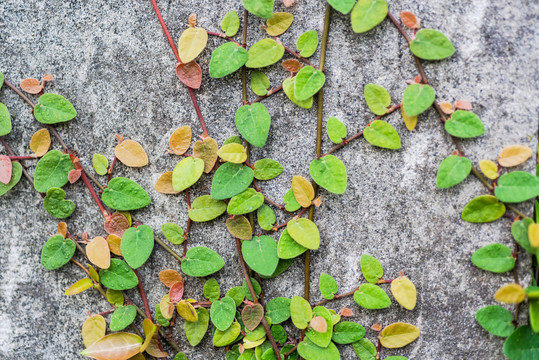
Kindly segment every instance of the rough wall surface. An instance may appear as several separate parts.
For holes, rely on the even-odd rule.
[[[460,212],[469,199],[487,192],[473,176],[450,190],[438,190],[434,185],[438,163],[454,150],[434,110],[427,111],[413,132],[407,131],[397,111],[387,118],[402,137],[402,150],[388,151],[372,147],[361,138],[337,153],[349,170],[348,192],[340,197],[321,190],[323,202],[314,215],[323,239],[320,250],[312,253],[311,298],[318,300],[317,281],[321,271],[333,275],[344,292],[354,288],[362,278],[359,266],[360,254],[369,253],[381,261],[389,279],[404,271],[418,287],[418,305],[414,311],[403,310],[397,303],[382,311],[360,310],[350,298],[331,304],[337,310],[346,305],[355,310],[355,319],[366,327],[376,322],[404,321],[418,325],[423,333],[417,341],[398,351],[383,350],[383,356],[403,355],[411,359],[503,359],[502,339],[486,334],[474,320],[475,310],[493,302],[494,289],[512,280],[512,274],[491,275],[472,266],[470,256],[477,248],[493,242],[512,245],[508,219],[481,226],[460,221]],[[48,91],[62,94],[73,103],[79,114],[76,119],[57,128],[70,147],[78,150],[84,166],[91,168],[91,155],[97,151],[112,159],[116,133],[141,142],[150,156],[150,165],[138,170],[119,165],[116,174],[132,178],[149,191],[153,204],[135,213],[161,236],[160,225],[171,220],[185,227],[187,216],[184,195],[166,196],[152,190],[159,174],[172,169],[179,158],[165,154],[171,132],[179,126],[190,125],[196,134],[201,131],[186,89],[176,78],[174,58],[148,1],[59,1],[17,0],[0,2],[0,71],[16,84],[26,77],[40,78],[44,70],[56,77]],[[458,52],[449,60],[426,63],[426,70],[440,100],[469,100],[487,128],[485,136],[461,142],[474,165],[481,159],[494,159],[503,146],[520,143],[537,148],[538,93],[536,16],[539,6],[535,1],[504,2],[483,0],[427,1],[403,0],[389,6],[394,13],[409,9],[420,16],[424,27],[442,30],[453,42]],[[65,298],[64,290],[83,275],[72,263],[56,271],[45,271],[39,264],[41,248],[58,223],[43,210],[42,201],[24,178],[19,185],[0,199],[0,359],[79,359],[82,348],[81,327],[88,311],[96,314],[111,308],[96,291]],[[388,20],[366,34],[353,34],[348,17],[332,12],[327,56],[324,119],[334,115],[347,124],[350,134],[360,130],[373,118],[363,99],[363,85],[375,82],[389,89],[394,103],[399,102],[407,80],[418,74],[404,41]],[[286,171],[278,178],[260,185],[268,196],[281,202],[294,174],[308,177],[308,165],[314,154],[316,131],[316,106],[309,110],[299,109],[280,93],[265,101],[273,121],[266,147],[252,150],[252,159],[268,157],[281,161]],[[241,104],[241,82],[239,73],[215,81],[206,75],[211,51],[224,40],[212,37],[199,60],[205,74],[202,88],[197,94],[210,134],[220,143],[235,133],[234,113]],[[174,39],[178,39],[191,13],[197,14],[200,27],[219,32],[219,21],[228,10],[241,10],[240,1],[163,0],[158,2]],[[227,265],[215,276],[224,290],[241,283],[242,276],[234,244],[221,220],[193,226],[189,246],[204,245],[219,251]],[[30,136],[42,126],[33,119],[29,107],[5,86],[0,91],[0,101],[9,107],[15,129],[5,138],[18,154],[28,154]],[[76,234],[103,235],[101,217],[81,183],[65,188],[78,207],[67,225]],[[301,32],[314,29],[322,33],[324,1],[299,0],[290,10],[295,16],[293,27],[280,38],[292,48]],[[159,270],[179,267],[170,255],[158,248],[141,271],[152,308],[166,291],[157,279]],[[262,282],[266,299],[303,293],[303,262],[299,258],[283,276]],[[190,359],[224,359],[224,350],[212,348],[210,335],[195,349],[189,346],[179,325],[173,333]],[[265,36],[260,19],[250,16],[249,44]],[[187,296],[201,298],[203,279],[187,279]],[[278,86],[286,75],[277,63],[266,70],[273,86]],[[205,177],[193,188],[193,198],[208,193],[209,177]],[[522,253],[519,272],[526,275],[530,260]],[[356,358],[350,346],[342,347],[343,360]],[[520,208],[531,216],[532,203],[525,203]],[[534,160],[518,169],[532,171]],[[136,289],[127,293],[140,304]],[[368,329],[366,337],[375,342],[375,333]],[[280,0],[275,11],[285,11]],[[323,149],[331,147],[325,136]],[[287,218],[279,214],[279,223]]]

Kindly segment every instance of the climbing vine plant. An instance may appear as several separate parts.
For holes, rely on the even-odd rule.
[[[376,345],[365,337],[367,331],[359,322],[344,320],[358,318],[356,310],[348,308],[334,309],[327,305],[333,300],[351,296],[362,309],[383,309],[392,305],[388,290],[399,305],[409,310],[415,309],[417,294],[413,282],[403,274],[394,279],[385,279],[381,262],[366,253],[359,258],[364,281],[348,292],[341,292],[333,277],[323,272],[317,282],[322,301],[310,302],[310,252],[319,249],[321,238],[312,214],[322,201],[318,193],[320,187],[335,196],[345,193],[348,181],[346,165],[333,153],[361,137],[374,146],[390,150],[401,148],[399,133],[382,118],[399,109],[407,129],[413,130],[422,114],[434,105],[456,150],[440,163],[435,185],[441,189],[453,187],[473,173],[489,192],[470,201],[462,210],[462,220],[476,223],[494,221],[504,216],[514,220],[510,229],[516,243],[513,250],[502,244],[491,244],[477,250],[470,259],[479,268],[496,273],[514,271],[514,283],[504,285],[493,296],[499,302],[516,305],[514,316],[507,308],[494,304],[478,310],[475,318],[485,330],[497,336],[507,337],[502,352],[511,359],[529,359],[539,356],[539,289],[535,272],[532,286],[525,288],[519,284],[516,266],[520,246],[536,260],[539,246],[539,225],[511,205],[539,196],[539,179],[524,171],[503,172],[530,159],[533,150],[519,144],[503,147],[495,162],[483,159],[476,170],[459,143],[459,139],[479,137],[486,131],[480,118],[472,112],[472,104],[462,100],[437,103],[435,89],[430,86],[422,66],[422,60],[444,60],[456,52],[450,40],[438,30],[422,29],[418,17],[404,10],[400,15],[401,23],[389,12],[387,0],[328,0],[320,45],[318,30],[305,31],[296,41],[297,52],[284,45],[278,37],[292,25],[294,18],[290,12],[274,12],[274,0],[241,0],[244,6],[241,42],[235,39],[242,23],[236,10],[225,14],[220,25],[222,32],[212,32],[198,26],[194,14],[176,44],[166,26],[155,0],[150,0],[178,63],[175,74],[187,87],[203,132],[193,144],[193,130],[187,125],[174,130],[169,140],[169,154],[179,158],[176,166],[160,175],[154,190],[164,194],[185,194],[189,219],[184,229],[176,223],[164,223],[160,229],[165,241],[152,228],[136,218],[133,212],[150,204],[151,199],[145,189],[131,179],[113,175],[117,161],[128,167],[144,167],[150,161],[141,143],[119,136],[111,165],[105,155],[92,155],[93,173],[83,167],[76,152],[68,147],[53,125],[76,118],[76,109],[61,95],[45,92],[46,83],[54,79],[45,73],[42,80],[24,79],[19,86],[26,94],[39,95],[37,104],[0,74],[0,87],[4,84],[21,96],[32,108],[35,119],[46,126],[30,138],[31,155],[16,156],[4,138],[0,138],[9,155],[0,155],[0,196],[8,192],[24,175],[42,197],[45,210],[56,219],[68,218],[76,208],[62,188],[68,183],[84,182],[104,218],[104,233],[90,239],[84,229],[70,229],[65,222],[58,223],[57,232],[43,246],[41,261],[44,268],[54,271],[72,261],[87,275],[65,291],[68,297],[93,288],[103,295],[113,309],[100,314],[90,315],[82,325],[83,355],[100,360],[145,359],[145,354],[162,359],[169,356],[160,340],[167,341],[176,360],[188,359],[172,337],[172,328],[183,318],[183,329],[190,345],[197,346],[206,335],[211,337],[214,346],[226,349],[226,359],[341,359],[338,345],[351,345],[360,360],[380,359],[384,348],[401,348],[420,337],[420,329],[410,323],[368,324],[377,335]],[[346,124],[331,116],[325,124],[327,136],[334,146],[322,155],[324,64],[332,9],[349,16],[354,33],[365,33],[389,18],[409,45],[420,74],[410,81],[400,101],[394,105],[388,91],[376,83],[364,86],[365,101],[375,116],[362,131],[349,136]],[[315,98],[318,108],[316,155],[308,167],[311,180],[295,174],[282,204],[267,197],[256,183],[277,178],[285,168],[274,159],[250,159],[250,147],[265,147],[271,127],[271,111],[263,103],[264,99],[282,91],[291,102],[302,108],[312,108]],[[242,99],[238,99],[235,123],[239,136],[230,137],[220,145],[210,136],[195,94],[206,70],[212,79],[220,79],[240,70],[242,77]],[[212,276],[226,265],[216,250],[201,246],[187,247],[191,225],[223,219],[237,250],[244,278],[232,289],[222,289]],[[159,274],[160,281],[169,289],[151,311],[138,270],[151,255],[156,243],[179,261],[182,270],[164,269]],[[264,302],[262,289],[263,279],[280,276],[298,256],[305,256],[305,296],[279,297]],[[185,277],[208,277],[203,287],[204,300],[183,297]],[[254,16],[265,20],[263,27],[269,36],[247,46],[247,21]],[[208,69],[203,70],[195,60],[206,48],[208,36],[222,37],[224,43],[213,50]],[[279,62],[289,75],[277,88],[260,69]],[[210,192],[191,201],[189,189],[205,176],[213,177]],[[0,103],[0,137],[9,134],[12,125],[9,110]],[[529,324],[518,326],[519,305],[526,300],[529,306]],[[144,308],[137,306],[123,291],[135,288],[139,290]],[[26,170],[25,160],[38,159],[32,177]],[[317,66],[308,59],[320,48],[320,62]],[[282,212],[289,220],[278,225],[275,211]],[[51,150],[51,133],[63,150]],[[252,92],[259,97],[249,102],[247,75]],[[137,316],[142,318],[142,331],[134,324]],[[389,356],[384,359],[403,360],[404,356]],[[73,258],[78,249],[82,263]],[[108,335],[105,317],[110,314]],[[295,1],[283,0],[286,8]],[[176,244],[184,248],[178,254]]]

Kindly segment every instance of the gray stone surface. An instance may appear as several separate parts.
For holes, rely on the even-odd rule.
[[[471,266],[470,255],[479,247],[494,242],[512,245],[508,219],[491,224],[475,225],[460,221],[460,211],[470,199],[486,191],[473,176],[450,190],[437,190],[434,184],[438,163],[455,150],[433,110],[428,110],[413,133],[406,130],[397,112],[387,119],[401,134],[403,149],[391,152],[372,147],[361,138],[337,153],[350,170],[347,194],[338,197],[321,190],[323,203],[314,216],[323,237],[320,250],[312,253],[312,300],[320,299],[316,282],[321,271],[335,276],[343,292],[355,287],[361,279],[359,256],[366,252],[382,260],[388,279],[403,271],[417,284],[419,304],[414,311],[405,311],[396,304],[383,311],[360,310],[349,298],[330,305],[337,310],[346,305],[355,310],[355,319],[366,327],[376,322],[406,321],[418,325],[423,333],[417,341],[401,350],[383,350],[383,357],[398,353],[412,359],[503,359],[501,338],[488,335],[474,320],[475,310],[493,302],[494,289],[512,280],[511,274],[493,275]],[[83,165],[91,168],[91,155],[98,151],[112,159],[116,132],[141,142],[150,156],[150,166],[137,170],[118,165],[117,174],[133,178],[149,190],[153,204],[135,214],[160,234],[160,225],[171,220],[185,227],[187,216],[184,196],[165,196],[152,189],[158,175],[173,168],[179,158],[165,154],[169,136],[176,127],[188,124],[199,134],[199,125],[185,87],[176,79],[174,58],[148,1],[0,1],[0,70],[14,83],[49,72],[56,78],[47,91],[60,93],[72,101],[79,114],[75,120],[56,128],[72,148],[79,150]],[[404,0],[390,6],[395,14],[410,9],[421,17],[424,27],[440,29],[454,42],[457,52],[450,60],[428,63],[425,68],[440,100],[469,99],[486,125],[486,135],[461,143],[475,165],[483,158],[494,159],[503,146],[519,143],[537,147],[537,50],[536,17],[539,7],[536,1],[492,2],[487,0],[421,1]],[[39,264],[41,248],[58,223],[44,211],[39,197],[24,178],[18,186],[0,199],[0,359],[79,359],[82,348],[81,325],[88,312],[97,313],[111,308],[98,293],[90,291],[74,297],[65,297],[62,292],[83,274],[71,263],[56,271],[45,271]],[[363,99],[363,86],[371,81],[389,89],[394,103],[399,101],[407,80],[417,74],[404,40],[387,20],[373,31],[360,35],[352,33],[348,17],[333,12],[328,49],[324,117],[336,116],[346,123],[351,133],[360,130],[373,118]],[[285,165],[285,172],[277,179],[260,185],[265,193],[280,202],[294,174],[308,176],[308,163],[314,157],[316,106],[306,111],[294,106],[281,93],[265,101],[273,120],[267,147],[251,151],[253,160],[271,156]],[[224,41],[213,37],[199,60],[205,74],[202,89],[196,92],[210,133],[220,143],[236,132],[233,120],[241,101],[241,81],[238,73],[217,81],[206,74],[211,51]],[[158,1],[174,39],[178,39],[190,13],[196,12],[201,26],[214,32],[226,11],[242,9],[239,1],[183,1]],[[233,241],[221,220],[193,227],[189,246],[204,245],[216,249],[226,260],[226,268],[215,275],[224,290],[241,283],[241,273]],[[32,117],[29,107],[4,86],[0,91],[0,99],[12,112],[14,130],[6,138],[18,154],[28,154],[30,136],[41,127]],[[103,235],[101,218],[82,184],[66,187],[67,195],[77,203],[77,211],[68,221],[69,230],[78,234]],[[291,9],[296,21],[281,40],[292,47],[301,32],[315,28],[322,33],[324,1],[299,0]],[[141,271],[152,308],[166,291],[156,278],[160,269],[180,267],[167,253],[158,248]],[[302,262],[299,258],[283,276],[263,283],[266,299],[303,294]],[[223,359],[224,350],[212,348],[210,335],[194,350],[187,342],[179,325],[173,333],[190,359]],[[249,44],[265,36],[258,18],[250,16]],[[203,280],[187,278],[187,296],[200,298]],[[285,75],[278,64],[266,69],[273,86],[278,86]],[[208,193],[208,176],[194,186],[193,197]],[[522,254],[519,272],[528,283],[528,255]],[[355,358],[350,346],[341,346],[343,360]],[[535,159],[518,168],[531,172]],[[531,215],[532,203],[520,207]],[[136,290],[127,292],[140,304]],[[367,337],[375,342],[375,333],[368,329]],[[330,149],[329,140],[324,136],[324,149]]]

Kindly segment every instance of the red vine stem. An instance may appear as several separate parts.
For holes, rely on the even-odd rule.
[[[34,185],[34,181],[33,179],[26,170],[25,167],[24,163],[21,161],[19,161],[15,160],[20,163],[22,167],[22,170],[23,174],[32,185],[33,187]],[[0,136],[0,141],[8,152],[9,153],[13,156],[15,156],[15,155],[11,148],[7,143],[4,138]],[[39,193],[43,199],[45,196],[45,194],[41,193]]]
[[[337,295],[336,294],[332,300],[337,300],[346,297],[354,295],[354,293],[359,289],[359,285],[358,287],[348,292],[341,294]],[[330,301],[331,300],[325,299],[317,303],[312,306],[319,306],[324,304]]]
[[[282,43],[278,38],[274,36],[273,39],[282,45],[286,51],[298,59],[304,62],[310,66],[314,67],[316,69],[318,68],[307,59],[303,57],[298,53],[294,51]]]
[[[237,41],[230,37],[225,35],[224,33],[219,33],[206,30],[207,34],[209,35],[218,37],[229,40],[230,41],[235,43],[236,45],[241,46],[241,44],[237,42]]]
[[[88,189],[89,190],[92,197],[99,208],[102,214],[105,218],[107,218],[109,214],[108,213],[101,202],[84,171],[82,171],[81,174],[81,178]]]
[[[10,155],[12,156],[8,156],[10,160],[24,160],[34,159],[38,158],[34,155],[18,156]]]

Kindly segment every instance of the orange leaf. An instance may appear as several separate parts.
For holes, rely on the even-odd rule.
[[[183,284],[183,279],[181,275],[175,270],[170,269],[166,269],[166,270],[161,271],[158,276],[164,285],[170,288],[171,287],[177,282],[182,282]]]
[[[20,84],[21,89],[26,92],[30,94],[39,94],[43,89],[43,87],[41,83],[36,79],[30,78],[28,78],[23,80]]]
[[[120,244],[121,246],[121,237],[118,236],[114,234],[110,234],[106,239],[108,243],[110,251],[114,254],[119,256],[123,255],[121,251]]]
[[[116,212],[106,218],[104,226],[105,231],[109,234],[114,234],[120,237],[124,235],[123,234],[130,226],[128,219],[124,215],[120,213]]]
[[[4,155],[0,155],[0,182],[4,184],[8,184],[10,182],[12,174],[12,162],[8,156]]]
[[[199,89],[201,85],[202,79],[202,72],[200,67],[194,60],[188,63],[179,63],[176,68],[176,73],[180,81],[182,82],[187,86],[194,89]]]
[[[45,71],[43,79],[46,81],[53,81],[53,76],[49,74],[48,75]]]
[[[75,183],[80,177],[81,175],[82,169],[72,169],[68,174],[68,179],[70,183],[71,184]]]
[[[295,1],[296,0],[283,0],[283,4],[285,7],[289,7],[293,5]]]
[[[65,291],[64,295],[68,296],[78,294],[92,287],[93,287],[93,283],[91,279],[89,278],[83,278],[72,285]]]
[[[400,15],[401,20],[406,27],[413,29],[418,29],[420,26],[420,22],[413,13],[412,13],[408,11],[402,11]]]
[[[57,230],[57,234],[62,235],[65,239],[67,232],[67,224],[64,222],[59,222],[58,225]]]
[[[354,315],[352,310],[349,308],[345,308],[347,307],[343,308],[342,308],[339,313],[340,315],[346,317],[350,317]]]
[[[522,145],[513,145],[503,148],[498,158],[499,164],[504,167],[511,167],[519,165],[523,163],[530,158],[533,152],[530,148]]]
[[[46,129],[40,129],[32,135],[30,142],[30,149],[34,152],[37,157],[43,156],[48,150],[51,144],[50,132]]]
[[[172,179],[173,171],[168,171],[161,175],[157,181],[154,187],[156,191],[165,194],[178,194],[179,192],[174,190],[172,183]]]
[[[282,65],[284,69],[290,72],[294,73],[298,72],[301,68],[302,66],[300,62],[298,60],[294,59],[291,59],[283,61],[281,65]]]
[[[195,27],[197,22],[197,19],[196,14],[191,14],[188,19],[189,26],[191,27]]]
[[[140,167],[144,166],[148,164],[148,158],[146,153],[142,147],[139,143],[133,140],[125,140],[116,146],[115,151],[115,155],[121,162],[127,166],[132,167]]]
[[[169,140],[169,146],[174,154],[179,155],[183,155],[189,148],[191,141],[192,136],[192,132],[190,126],[182,126],[174,131]]]
[[[440,105],[440,107],[445,114],[450,115],[454,112],[453,106],[448,102],[442,102]]]
[[[470,111],[472,110],[472,105],[470,102],[462,100],[457,100],[454,105],[455,109],[458,109]]]
[[[315,316],[309,323],[311,328],[317,332],[321,333],[325,333],[327,330],[327,325],[326,321],[323,317],[319,316]]]
[[[110,253],[109,246],[106,240],[102,237],[96,237],[91,241],[87,244],[86,249],[88,259],[94,264],[100,268],[105,269],[109,268],[110,264]]]
[[[317,208],[320,207],[320,206],[322,202],[321,196],[318,197],[313,200],[313,206],[314,204]]]
[[[178,281],[173,284],[170,288],[169,295],[170,301],[174,303],[177,303],[182,299],[184,291],[184,286],[183,279],[182,281]]]
[[[120,333],[115,333],[105,336],[85,349],[81,354],[98,360],[126,360],[140,352],[142,342],[142,338],[134,334],[119,332]]]

